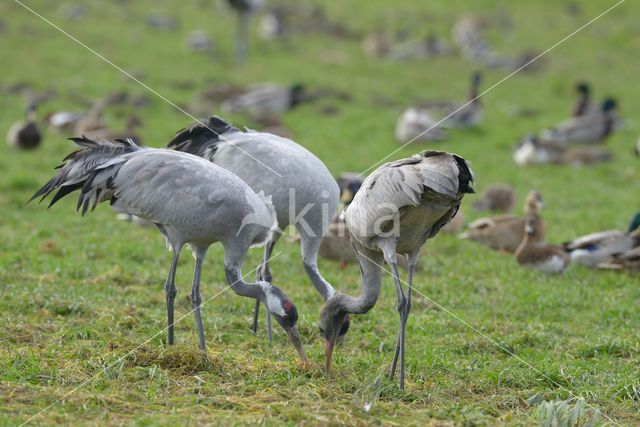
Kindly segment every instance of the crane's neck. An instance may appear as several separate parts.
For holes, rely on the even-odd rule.
[[[304,269],[313,285],[320,294],[325,302],[335,294],[337,293],[334,288],[320,273],[317,266],[317,263],[310,260],[303,260]]]
[[[376,303],[380,290],[382,279],[382,269],[384,265],[384,259],[382,254],[364,249],[358,248],[358,256],[361,272],[361,292],[358,298],[343,294],[336,294],[340,308],[346,313],[361,314],[367,313]]]
[[[260,285],[253,283],[248,283],[243,279],[239,265],[225,265],[225,271],[227,282],[238,295],[253,298],[264,302],[266,297],[263,289]]]

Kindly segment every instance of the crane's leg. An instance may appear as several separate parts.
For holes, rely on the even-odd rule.
[[[167,344],[172,346],[174,343],[174,303],[177,292],[175,284],[175,276],[180,252],[181,248],[173,248],[172,260],[167,280],[165,284],[165,288],[167,308],[168,335]]]
[[[195,319],[198,335],[200,349],[205,351],[205,344],[204,333],[201,316],[201,305],[200,284],[201,272],[204,255],[200,251],[196,251],[195,270],[191,294],[192,306],[195,315]]]
[[[274,234],[273,239],[265,245],[264,254],[264,258],[257,272],[257,279],[271,283],[272,279],[269,266],[269,262],[271,255],[276,243],[280,236],[279,234]],[[257,333],[259,311],[260,305],[260,301],[256,300],[253,319],[252,332]],[[273,342],[272,341],[271,314],[267,309],[267,332],[269,343]]]
[[[397,263],[393,262],[388,264],[390,264],[394,278],[398,300],[397,310],[400,318],[400,324],[397,342],[396,351],[394,357],[390,374],[390,379],[394,378],[399,355],[400,363],[400,388],[404,390],[404,360],[405,356],[404,351],[405,338],[406,312],[407,299],[405,296],[398,272]]]
[[[238,62],[243,62],[247,56],[248,48],[249,29],[250,13],[251,12],[241,11],[238,16],[237,43],[236,52]]]
[[[406,325],[411,307],[412,283],[416,265],[419,254],[419,250],[415,253],[407,257],[409,270],[409,274],[407,295],[405,307],[404,320],[402,326],[403,330],[406,330]],[[394,377],[398,358],[401,348],[400,335],[397,341],[396,350],[394,356],[390,378]],[[404,360],[401,363],[401,383],[404,384]]]

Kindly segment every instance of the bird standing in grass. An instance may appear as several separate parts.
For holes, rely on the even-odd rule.
[[[326,341],[326,370],[330,370],[334,346],[346,316],[350,314],[365,314],[375,305],[380,291],[383,265],[385,260],[391,267],[398,298],[397,310],[400,318],[400,325],[390,377],[394,377],[398,360],[400,364],[400,388],[404,390],[405,376],[405,329],[411,305],[412,281],[419,252],[426,240],[434,237],[444,225],[448,223],[458,210],[464,194],[474,192],[474,176],[467,162],[459,156],[445,152],[427,151],[413,157],[388,163],[375,170],[363,183],[362,187],[344,213],[344,217],[361,266],[361,295],[356,298],[339,292],[329,298],[321,312],[320,321],[320,330]],[[397,254],[406,254],[409,265],[408,289],[406,295],[398,274]]]
[[[41,201],[58,189],[49,206],[73,191],[80,190],[77,208],[83,212],[106,200],[117,209],[131,213],[154,223],[163,235],[173,255],[165,287],[167,304],[168,344],[174,343],[174,302],[176,294],[175,277],[180,251],[185,244],[189,245],[196,260],[191,297],[197,327],[200,349],[206,349],[200,309],[201,304],[200,281],[202,265],[209,246],[220,241],[225,249],[224,268],[228,283],[237,294],[262,301],[287,333],[301,357],[306,360],[296,324],[298,316],[296,307],[283,291],[269,282],[248,283],[243,280],[241,269],[248,247],[270,241],[276,222],[275,212],[268,198],[254,192],[240,179],[228,171],[195,156],[170,150],[139,148],[132,140],[104,141],[99,142],[83,138],[72,138],[82,148],[67,156],[58,173],[33,196],[32,200],[42,195]]]
[[[237,40],[236,54],[239,61],[244,61],[248,53],[249,35],[249,26],[251,17],[257,10],[263,6],[265,0],[227,0],[228,5],[235,10],[238,15]]]
[[[38,125],[36,122],[36,105],[32,103],[26,107],[26,120],[14,123],[7,133],[7,144],[13,148],[27,150],[37,148],[40,144],[42,139],[42,135]]]
[[[339,192],[338,185],[324,164],[304,147],[288,139],[267,133],[249,131],[244,133],[218,117],[212,117],[193,124],[177,133],[168,147],[200,156],[233,173],[243,180],[256,192],[262,191],[271,198],[277,215],[278,231],[274,232],[265,247],[264,261],[258,273],[262,279],[271,282],[271,275],[268,261],[275,246],[287,226],[295,226],[300,234],[303,265],[309,279],[325,301],[335,293],[334,287],[320,274],[317,263],[319,247],[338,205]],[[256,332],[259,303],[257,300],[253,328]],[[346,318],[341,335],[346,334],[349,323]],[[270,322],[268,322],[268,332],[270,338]]]

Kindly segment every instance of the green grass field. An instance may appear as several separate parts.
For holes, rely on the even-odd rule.
[[[47,134],[40,150],[16,153],[0,143],[0,425],[17,425],[57,401],[31,423],[107,425],[264,424],[530,425],[552,420],[539,414],[555,407],[562,414],[584,412],[577,423],[640,425],[640,289],[637,277],[573,266],[560,278],[520,268],[513,258],[443,234],[428,243],[415,282],[416,294],[407,331],[407,390],[385,378],[393,355],[398,319],[394,286],[388,276],[377,306],[367,314],[355,317],[343,347],[336,350],[333,375],[322,372],[324,343],[316,328],[322,301],[305,276],[297,244],[281,241],[272,264],[273,280],[290,294],[300,310],[299,327],[314,368],[303,368],[282,330],[276,327],[272,347],[266,339],[264,315],[257,337],[249,330],[253,303],[226,290],[203,307],[208,352],[199,353],[192,315],[177,323],[177,346],[165,346],[165,299],[163,286],[170,259],[159,232],[120,222],[106,204],[84,218],[76,214],[73,196],[51,208],[24,203],[54,173],[53,169],[73,147],[63,136]],[[215,1],[88,1],[85,19],[71,22],[61,18],[61,2],[34,0],[25,3],[172,101],[184,105],[210,84],[270,81],[301,82],[313,89],[330,88],[351,93],[351,101],[325,100],[293,110],[282,118],[297,140],[321,158],[333,173],[365,170],[398,147],[392,139],[395,120],[403,108],[421,99],[464,99],[470,73],[479,67],[457,55],[425,61],[392,62],[364,57],[358,38],[344,40],[317,34],[302,35],[282,44],[254,40],[250,59],[242,68],[233,61],[234,16]],[[545,199],[544,217],[550,242],[559,242],[596,230],[625,227],[638,207],[638,159],[630,154],[639,131],[636,118],[640,114],[637,53],[640,48],[639,4],[628,1],[544,56],[542,71],[513,76],[483,97],[485,120],[477,130],[451,132],[449,140],[430,147],[456,152],[472,162],[479,190],[494,182],[512,183],[518,190],[518,209],[528,189],[540,189]],[[97,98],[118,89],[151,96],[151,105],[136,111],[146,123],[142,133],[148,146],[160,147],[191,120],[11,0],[0,3],[4,31],[0,35],[1,87],[23,82],[39,91],[52,90],[58,95],[41,107],[41,112],[78,108],[74,95]],[[614,4],[615,0],[507,2],[345,0],[325,3],[328,15],[361,36],[384,23],[392,29],[407,28],[416,36],[433,32],[449,39],[452,24],[461,13],[473,12],[493,23],[510,16],[512,27],[501,33],[494,27],[486,34],[497,50],[513,54],[529,47],[543,51]],[[593,168],[552,167],[515,168],[510,148],[521,136],[564,119],[574,104],[573,84],[582,79],[592,82],[597,96],[616,95],[627,125],[607,141],[616,160]],[[221,247],[211,248],[203,274],[202,297],[207,300],[225,289]],[[358,265],[341,270],[335,262],[319,260],[324,276],[340,290],[355,295],[359,287]],[[186,251],[179,264],[177,317],[188,314],[193,261]],[[200,27],[214,38],[218,52],[214,57],[184,50],[185,35]],[[0,98],[0,130],[20,118],[25,98],[6,92]],[[174,33],[148,29],[143,19],[151,10],[177,15],[181,26]],[[130,110],[118,108],[109,111],[109,121],[120,128]],[[506,70],[485,70],[485,89],[508,74]],[[513,108],[540,110],[535,118],[512,117]],[[428,146],[412,144],[391,157],[404,158]],[[244,272],[256,267],[262,251],[251,251]],[[468,197],[463,204],[468,221],[477,218]],[[319,111],[326,106],[338,107],[338,115],[326,116]],[[373,99],[387,98],[392,106],[379,106]],[[571,4],[579,5],[580,15],[567,13]],[[241,117],[229,117],[237,124],[252,124]]]

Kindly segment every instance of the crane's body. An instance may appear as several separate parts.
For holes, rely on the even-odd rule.
[[[275,212],[268,198],[254,192],[241,180],[228,171],[198,157],[172,150],[140,148],[131,140],[95,141],[85,138],[73,138],[83,148],[67,156],[59,172],[32,197],[45,197],[58,189],[49,206],[69,193],[80,189],[78,209],[82,208],[82,213],[106,200],[116,209],[136,215],[155,224],[164,236],[173,254],[173,258],[165,288],[167,296],[168,344],[174,344],[173,316],[175,295],[175,274],[181,249],[186,244],[192,248],[196,262],[191,298],[197,324],[200,349],[206,349],[200,312],[201,300],[199,287],[202,264],[209,246],[220,241],[225,249],[224,267],[227,280],[236,293],[263,301],[278,320],[292,340],[301,357],[305,358],[296,327],[297,311],[290,299],[278,288],[268,282],[247,283],[242,279],[241,268],[248,248],[253,245],[260,245],[269,241],[276,226]]]
[[[383,265],[385,261],[391,266],[398,297],[398,310],[400,317],[400,328],[390,377],[395,375],[397,361],[400,360],[400,387],[404,389],[404,353],[405,329],[411,305],[411,292],[413,276],[420,249],[427,240],[435,236],[456,214],[465,193],[474,192],[474,177],[467,162],[458,156],[443,152],[427,151],[420,155],[388,163],[375,170],[364,182],[343,215],[359,260],[362,276],[361,294],[357,298],[338,292],[327,301],[321,312],[320,327],[326,341],[326,368],[330,369],[333,349],[343,318],[351,313],[360,314],[366,313],[375,305],[380,291]],[[408,289],[406,295],[399,278],[397,266],[397,254],[405,254],[408,260],[409,270]]]
[[[203,157],[238,176],[256,192],[262,192],[271,198],[276,214],[279,229],[265,247],[264,262],[260,272],[263,280],[271,281],[268,259],[275,244],[287,226],[295,226],[300,234],[303,265],[310,280],[325,301],[335,293],[333,286],[323,278],[318,269],[317,258],[320,245],[338,205],[339,191],[338,185],[327,168],[317,157],[300,145],[288,139],[271,134],[251,131],[242,132],[216,116],[197,122],[179,132],[169,145],[177,150],[183,151]],[[258,318],[254,317],[254,329]]]

